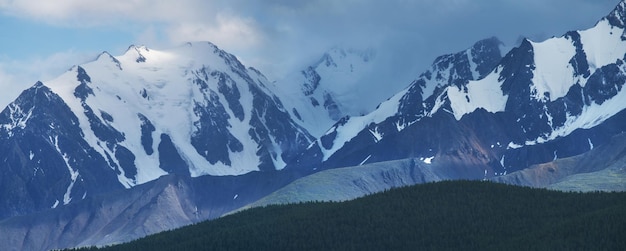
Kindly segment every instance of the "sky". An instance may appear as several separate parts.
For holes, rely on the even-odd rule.
[[[426,69],[436,56],[466,49],[478,40],[493,36],[500,38],[508,46],[515,46],[523,36],[537,42],[569,31],[589,28],[614,8],[620,0],[370,0],[175,0],[58,0],[52,1],[30,0],[0,0],[0,102],[16,97],[20,91],[39,80],[44,81],[52,79],[74,65],[91,61],[104,50],[113,55],[121,55],[131,44],[142,45],[155,49],[166,49],[191,41],[209,41],[238,57],[245,65],[257,68],[273,81],[287,74],[299,70],[317,60],[327,50],[333,47],[376,50],[381,63],[381,76],[397,74],[409,80]]]

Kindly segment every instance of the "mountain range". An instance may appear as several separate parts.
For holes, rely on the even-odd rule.
[[[399,86],[392,76],[386,79],[393,84],[364,81],[375,68],[376,51],[333,48],[316,62],[278,81],[270,81],[258,70],[245,66],[233,55],[208,42],[188,43],[167,51],[131,45],[125,53],[116,57],[104,52],[91,62],[75,66],[54,80],[39,82],[25,90],[0,113],[0,241],[3,250],[35,250],[116,243],[219,216],[249,206],[310,200],[347,200],[393,187],[448,179],[487,179],[519,185],[590,190],[625,190],[622,141],[626,127],[626,92],[622,88],[626,80],[626,1],[620,2],[615,9],[589,29],[569,32],[543,41],[524,40],[508,52],[495,36],[477,42],[465,50],[436,58],[431,67],[389,99],[372,91],[371,84]],[[611,177],[607,187],[591,181]]]

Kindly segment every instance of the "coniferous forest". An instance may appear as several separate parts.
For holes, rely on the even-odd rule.
[[[94,247],[74,250],[626,250],[626,193],[584,193],[562,192],[477,181],[445,181],[395,189],[346,202],[316,202],[255,208],[217,219],[146,237],[129,243],[98,249]]]

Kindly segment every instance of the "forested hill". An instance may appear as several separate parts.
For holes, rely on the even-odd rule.
[[[256,208],[218,219],[147,237],[130,243],[104,248],[100,250],[626,250],[626,193],[568,193],[476,181],[447,181],[400,188],[346,202],[337,203],[317,202]],[[96,248],[84,248],[79,250],[96,250]]]

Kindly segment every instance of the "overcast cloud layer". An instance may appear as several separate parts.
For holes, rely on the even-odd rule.
[[[50,78],[64,68],[88,60],[86,54],[107,50],[120,55],[129,44],[143,44],[153,48],[168,48],[187,41],[210,41],[239,57],[246,65],[258,68],[272,79],[278,79],[283,75],[317,59],[324,51],[333,46],[376,49],[386,67],[380,71],[382,75],[403,74],[409,78],[425,69],[436,56],[465,49],[478,40],[496,35],[509,46],[514,46],[522,35],[538,41],[573,30],[588,28],[614,8],[619,0],[384,0],[316,0],[304,1],[282,0],[249,1],[239,0],[60,0],[50,1],[28,0],[0,0],[0,15],[43,27],[58,28],[67,31],[90,32],[85,37],[75,36],[67,40],[67,49],[47,53],[42,42],[39,55],[31,55],[26,59],[10,53],[18,48],[0,48],[0,82],[13,82],[29,77]],[[123,39],[113,40],[104,48],[80,47],[80,43],[89,43],[86,37],[104,41],[118,35]],[[27,70],[21,68],[35,62],[38,68]],[[110,38],[97,38],[100,31]],[[19,48],[19,42],[10,45]]]

